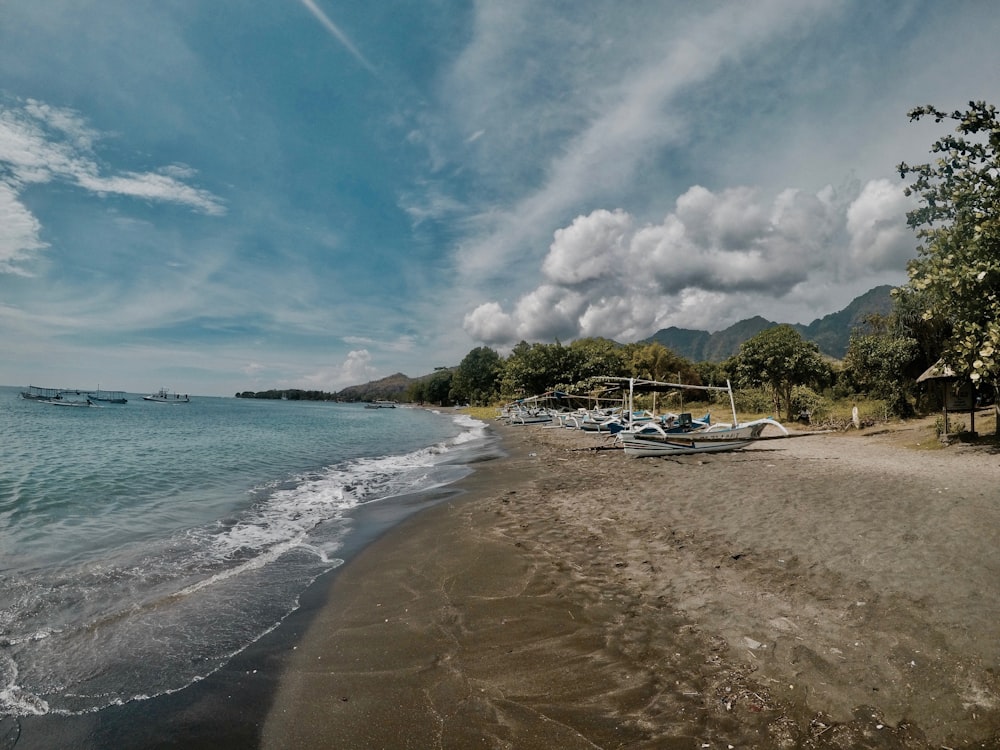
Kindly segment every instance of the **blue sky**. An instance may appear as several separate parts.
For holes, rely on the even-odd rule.
[[[416,377],[461,360],[473,347],[595,336],[634,341],[670,325],[715,331],[753,315],[803,324],[834,311],[877,284],[901,284],[917,243],[905,224],[906,201],[895,165],[927,161],[931,143],[951,126],[909,122],[905,112],[926,102],[950,110],[976,98],[1000,105],[1000,15],[992,2],[769,0],[748,2],[609,0],[368,2],[320,0],[3,0],[0,20],[0,383],[215,394],[283,387],[331,390],[400,372]]]

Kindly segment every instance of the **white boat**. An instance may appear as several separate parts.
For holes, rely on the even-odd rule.
[[[383,400],[379,400],[371,402],[365,404],[365,408],[369,409],[396,408],[397,404],[393,401]]]
[[[143,400],[162,403],[168,403],[177,404],[190,402],[190,397],[184,393],[184,395],[172,393],[165,389],[161,388],[157,393],[143,396]]]
[[[503,417],[509,424],[514,425],[541,424],[550,423],[554,420],[552,414],[548,409],[526,408],[509,410]]]
[[[102,408],[92,402],[89,398],[82,401],[78,400],[61,399],[55,399],[42,401],[42,403],[46,403],[51,405],[65,407],[79,407]]]
[[[658,457],[702,453],[729,452],[741,449],[754,442],[756,438],[720,440],[712,440],[700,439],[694,436],[685,436],[680,435],[661,441],[637,439],[633,440],[623,439],[622,443],[626,457]]]
[[[714,391],[724,391],[728,393],[734,421],[729,424],[708,424],[707,414],[705,420],[692,420],[689,415],[680,415],[687,418],[668,426],[656,421],[639,424],[634,423],[617,432],[616,439],[623,447],[627,456],[638,457],[733,451],[738,450],[761,438],[764,429],[769,425],[776,426],[783,435],[788,436],[788,431],[778,422],[769,418],[760,419],[744,423],[738,422],[731,384],[727,381],[727,386],[698,386],[629,379],[629,404],[632,404],[635,390],[655,390],[659,388],[685,388]]]
[[[647,424],[633,430],[620,432],[617,437],[627,456],[640,457],[674,455],[691,453],[720,452],[738,450],[761,438],[764,429],[769,425],[774,425],[787,435],[785,428],[779,423],[771,419],[762,419],[734,426],[730,425],[715,425],[705,428],[697,428],[687,432],[671,432],[656,424]]]

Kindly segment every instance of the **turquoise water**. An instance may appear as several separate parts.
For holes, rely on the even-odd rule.
[[[300,594],[315,578],[342,563],[336,554],[355,527],[350,512],[360,506],[438,487],[460,479],[493,445],[483,423],[452,413],[407,408],[367,409],[357,405],[193,397],[190,404],[156,404],[130,394],[128,404],[86,408],[57,407],[20,398],[18,388],[0,387],[0,715],[79,714],[179,690],[205,677],[271,629],[297,607]]]

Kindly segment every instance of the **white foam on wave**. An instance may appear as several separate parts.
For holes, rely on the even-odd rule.
[[[230,518],[183,532],[150,548],[139,544],[122,552],[118,559],[65,574],[73,582],[56,601],[49,595],[61,581],[50,582],[43,601],[83,616],[47,633],[35,627],[19,634],[9,631],[10,660],[0,671],[0,716],[46,713],[77,714],[172,692],[199,680],[274,627],[298,607],[298,595],[315,578],[343,562],[336,556],[350,527],[349,512],[361,505],[411,493],[429,491],[459,479],[469,469],[461,464],[461,456],[488,426],[465,415],[456,415],[457,434],[434,445],[400,455],[350,459],[339,464],[252,489],[249,495],[257,501]],[[129,685],[116,683],[94,666],[116,654],[140,655],[146,673],[131,675]],[[235,628],[231,618],[213,620],[236,601],[248,612],[267,611],[263,617]],[[63,656],[81,636],[93,650],[81,649],[70,665]],[[65,688],[52,692],[36,689],[57,673]],[[16,662],[24,656],[27,674],[18,678]],[[50,642],[40,654],[30,641]],[[44,606],[39,614],[52,616]]]
[[[455,417],[455,423],[464,428],[462,432],[454,438],[452,442],[456,445],[460,445],[474,441],[483,439],[488,428],[487,424],[468,415],[462,414]]]
[[[465,429],[452,439],[405,454],[360,458],[295,478],[278,488],[256,488],[265,497],[252,510],[228,526],[208,528],[190,532],[193,549],[205,557],[204,562],[214,561],[231,564],[225,570],[221,570],[178,591],[177,596],[185,596],[208,586],[265,566],[295,549],[315,555],[319,564],[335,565],[341,562],[334,557],[341,545],[337,542],[316,543],[310,536],[319,526],[342,520],[348,512],[362,504],[414,492],[432,490],[455,479],[454,473],[442,474],[435,472],[451,449],[482,438],[487,425],[463,415],[454,420]]]
[[[47,713],[49,709],[47,702],[17,684],[18,670],[16,662],[0,652],[0,706],[4,707],[4,713],[12,713],[16,715],[41,715]]]

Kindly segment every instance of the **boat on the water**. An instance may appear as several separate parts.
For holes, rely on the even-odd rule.
[[[84,400],[77,400],[58,398],[60,399],[45,400],[40,403],[44,403],[56,406],[67,407],[92,407],[100,408],[88,398]]]
[[[44,401],[48,401],[57,400],[62,398],[62,393],[64,389],[58,389],[38,387],[29,385],[27,389],[20,392],[20,397],[27,400]]]
[[[127,403],[127,399],[125,393],[120,391],[103,391],[99,388],[95,391],[87,393],[87,397],[93,401],[119,404],[123,404]]]
[[[366,403],[364,408],[369,409],[396,408],[397,404],[393,401],[383,400],[378,400]]]
[[[157,393],[143,396],[143,400],[153,402],[177,404],[190,402],[190,397],[186,394],[178,394],[171,392],[162,387]]]

